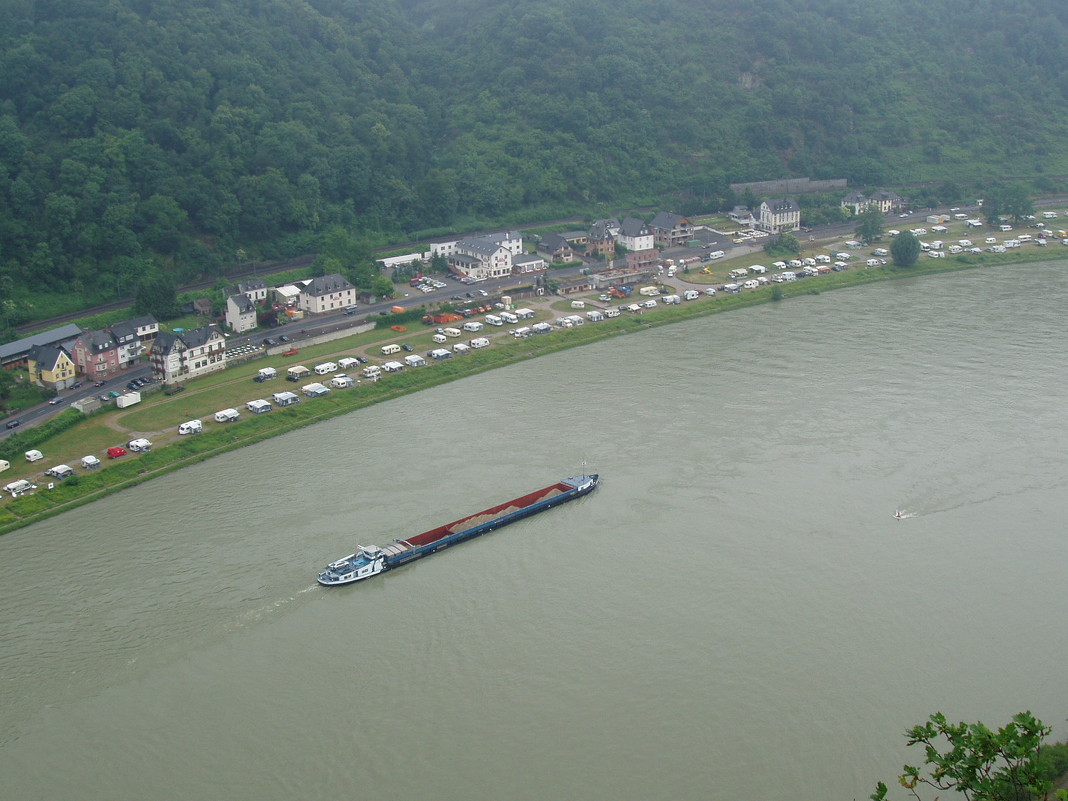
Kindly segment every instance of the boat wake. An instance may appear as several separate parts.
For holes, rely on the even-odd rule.
[[[905,510],[897,510],[894,515],[894,519],[908,519],[916,516],[916,513]]]

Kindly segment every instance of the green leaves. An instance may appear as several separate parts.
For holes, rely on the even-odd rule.
[[[950,723],[941,712],[931,715],[927,722],[907,729],[908,746],[922,745],[925,758],[924,768],[905,765],[897,782],[916,799],[922,798],[917,789],[924,786],[937,790],[959,792],[972,801],[1021,801],[1045,797],[1052,784],[1039,762],[1043,740],[1052,730],[1028,712],[1016,714],[1010,723],[995,732],[982,723]],[[884,801],[888,794],[888,787],[880,781],[870,799]]]

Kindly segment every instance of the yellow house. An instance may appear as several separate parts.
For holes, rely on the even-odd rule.
[[[40,385],[57,391],[71,386],[76,380],[76,370],[75,365],[69,354],[62,347],[52,346],[36,346],[28,353],[28,367],[30,380]]]

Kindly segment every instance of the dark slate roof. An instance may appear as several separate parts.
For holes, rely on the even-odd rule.
[[[858,191],[853,191],[843,198],[842,203],[849,204],[855,204],[866,203],[868,199],[864,194]]]
[[[637,218],[629,217],[623,220],[621,227],[621,231],[622,235],[629,237],[646,236],[650,235],[651,231],[645,222]]]
[[[886,201],[897,202],[901,200],[901,197],[891,191],[883,190],[879,190],[872,195],[872,199],[879,201]]]
[[[681,222],[688,222],[687,218],[677,214],[669,212],[659,212],[654,218],[650,224],[651,228],[665,230],[672,230]]]
[[[229,297],[233,302],[240,313],[251,313],[255,312],[255,306],[246,294],[236,294]]]
[[[480,254],[484,256],[490,256],[497,252],[502,246],[500,240],[495,240],[487,236],[482,237],[471,237],[460,240],[457,245],[458,249]]]
[[[118,343],[114,335],[109,331],[85,331],[80,338],[93,353],[97,353],[113,349],[117,347]]]
[[[613,238],[615,232],[620,229],[620,222],[614,218],[607,218],[609,219],[597,220],[591,225],[589,233],[589,239],[597,241],[601,241]]]
[[[33,347],[28,355],[30,359],[36,362],[38,370],[53,370],[64,354],[63,350],[59,347],[48,345],[39,345]]]
[[[206,344],[209,339],[217,332],[213,327],[203,327],[186,331],[179,335],[186,345],[190,348],[200,347]]]
[[[800,211],[799,205],[794,198],[786,197],[767,201],[766,202],[769,208],[776,213],[781,213],[795,211]]]
[[[571,244],[561,234],[555,233],[551,233],[543,236],[539,245],[544,251],[553,252],[564,249],[571,249]]]
[[[58,328],[43,332],[12,342],[0,345],[0,360],[6,360],[28,352],[34,345],[42,345],[55,344],[76,337],[82,333],[82,329],[73,323]]]
[[[161,332],[156,338],[152,346],[152,352],[166,355],[176,350],[181,350],[185,349],[185,344],[180,335],[170,332]]]
[[[489,234],[479,237],[495,243],[499,244],[507,240],[516,240],[522,238],[520,232],[512,230],[514,231],[494,233]]]
[[[267,288],[266,282],[262,279],[255,278],[237,283],[236,288],[238,293],[246,293],[264,290]]]
[[[317,277],[308,282],[301,291],[305,293],[316,297],[325,295],[354,289],[354,286],[339,274],[332,274],[324,276]]]

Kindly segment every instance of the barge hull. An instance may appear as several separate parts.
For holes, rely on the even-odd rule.
[[[351,583],[402,565],[536,514],[589,493],[599,485],[599,474],[592,474],[567,478],[557,483],[403,540],[399,539],[382,548],[360,549],[366,553],[361,562],[356,554],[332,564],[318,576],[319,583],[329,586]],[[368,563],[381,560],[375,569],[367,570]]]

